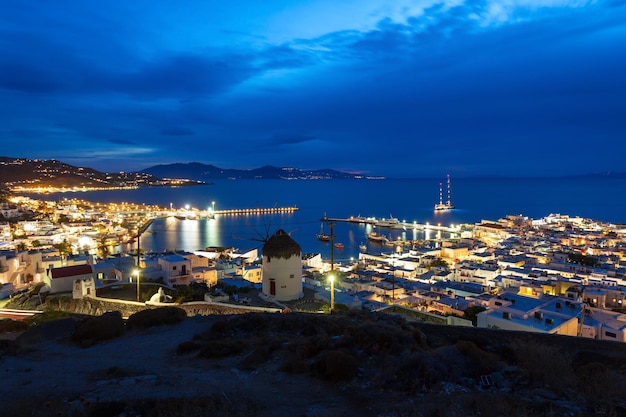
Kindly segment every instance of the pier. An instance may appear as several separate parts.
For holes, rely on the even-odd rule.
[[[324,217],[320,221],[327,222],[341,222],[365,224],[373,225],[379,228],[400,229],[407,230],[411,229],[418,230],[428,230],[445,232],[450,233],[460,233],[460,226],[456,227],[443,226],[439,224],[435,225],[427,223],[426,224],[414,222],[408,222],[398,221],[390,224],[389,220],[378,219],[371,217],[366,218],[362,217],[336,218]]]
[[[291,207],[281,207],[259,208],[248,208],[236,209],[214,210],[213,213],[215,215],[239,215],[262,214],[275,214],[290,213],[300,210],[296,207]],[[210,211],[205,211],[200,213],[206,213],[204,215],[210,214]]]

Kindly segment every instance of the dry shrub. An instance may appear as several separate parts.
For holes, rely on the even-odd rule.
[[[310,372],[310,366],[308,362],[304,359],[296,354],[290,354],[286,359],[280,367],[280,370],[286,372],[296,374],[306,374]]]
[[[379,354],[383,353],[392,354],[398,354],[408,349],[412,350],[421,346],[415,338],[416,334],[412,332],[407,332],[396,326],[390,325],[386,323],[365,323],[354,328],[346,328],[341,343],[345,346],[350,346],[354,348],[361,349],[370,354]]]
[[[291,352],[295,353],[299,358],[304,359],[312,358],[317,355],[322,351],[329,348],[330,342],[330,338],[323,335],[319,335],[311,337],[301,337],[292,341],[287,345],[286,349]]]
[[[415,352],[406,357],[396,357],[389,360],[380,366],[372,380],[377,387],[405,392],[411,392],[420,391],[433,385],[438,381],[434,365],[429,354],[425,352]]]
[[[200,357],[208,359],[224,357],[236,355],[246,350],[248,346],[246,342],[239,339],[223,339],[217,340],[207,341],[203,346],[199,354]]]
[[[388,356],[383,362],[376,365],[376,374],[371,377],[373,382],[377,387],[405,392],[421,391],[431,389],[436,385],[446,381],[455,382],[463,376],[469,363],[468,359],[461,355],[454,346],[446,346],[431,352],[425,351],[417,351],[399,355]]]
[[[552,390],[557,393],[566,393],[575,383],[575,375],[572,368],[574,353],[566,351],[553,344],[548,344],[547,341],[539,340],[539,337],[523,336],[511,340],[510,347],[514,353],[519,366],[528,372],[531,382],[537,385],[545,387]]]
[[[246,370],[254,370],[260,365],[264,364],[270,359],[272,350],[267,346],[259,346],[252,351],[248,354],[240,361],[240,365],[241,369]]]
[[[466,340],[458,340],[456,346],[460,353],[467,357],[471,361],[471,365],[468,368],[467,376],[478,376],[491,373],[498,369],[499,357],[493,353],[487,352],[479,348],[474,342]]]
[[[580,366],[576,371],[578,379],[578,389],[581,394],[592,400],[596,400],[609,401],[613,399],[621,398],[626,390],[626,376],[623,371],[615,370],[599,362],[593,362]]]
[[[200,350],[202,347],[204,345],[196,341],[185,341],[187,342],[182,342],[178,345],[177,350],[177,354],[181,354],[182,355],[190,353],[196,351]]]
[[[77,325],[71,336],[72,341],[81,347],[89,347],[98,342],[118,337],[124,333],[124,324],[120,311],[104,313],[102,316],[89,317],[80,321]]]
[[[0,320],[0,333],[8,333],[21,332],[26,330],[30,327],[27,322],[14,320]]]
[[[171,307],[161,307],[160,308],[143,310],[130,316],[127,323],[129,328],[134,329],[143,329],[155,326],[176,324],[184,320],[187,316],[185,310],[177,307]]]
[[[214,322],[209,330],[208,338],[211,338],[216,335],[220,336],[224,336],[228,334],[232,331],[234,327],[232,321],[227,319],[219,319]]]
[[[315,362],[313,369],[316,376],[322,379],[332,382],[348,381],[354,379],[359,373],[358,360],[353,356],[345,352],[338,350],[330,350],[322,353],[318,359]]]

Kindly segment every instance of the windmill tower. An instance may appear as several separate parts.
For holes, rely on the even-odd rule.
[[[303,297],[302,272],[302,250],[299,244],[292,239],[284,230],[280,229],[265,242],[262,249],[262,266],[263,270],[262,293],[263,297],[267,299],[273,299],[279,301],[289,301],[298,299]]]

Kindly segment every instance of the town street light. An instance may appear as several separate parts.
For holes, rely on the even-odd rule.
[[[137,301],[140,301],[140,280],[139,269],[135,269],[133,272],[133,273],[136,277],[137,287]]]
[[[332,273],[328,278],[330,282],[331,287],[330,292],[330,312],[332,315],[334,308],[334,283],[335,277]]]

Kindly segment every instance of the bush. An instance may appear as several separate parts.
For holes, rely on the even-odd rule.
[[[78,323],[71,337],[72,341],[81,347],[89,347],[98,342],[118,337],[122,335],[124,331],[124,324],[120,311],[104,313],[102,316],[91,317],[84,319]]]
[[[155,326],[176,324],[184,320],[187,316],[185,310],[177,307],[168,307],[170,306],[153,309],[147,309],[131,315],[128,319],[127,324],[130,329],[143,329]]]
[[[457,341],[456,346],[459,352],[470,359],[470,366],[467,367],[469,372],[467,376],[471,376],[475,377],[484,374],[489,374],[497,370],[500,359],[497,355],[480,349],[474,342],[462,339]]]
[[[547,387],[557,393],[564,393],[574,385],[576,380],[572,367],[573,358],[573,354],[560,348],[559,345],[551,345],[530,337],[522,337],[510,341],[510,347],[514,353],[519,365],[528,372],[532,383],[541,386]]]
[[[200,357],[211,359],[236,355],[246,350],[248,346],[245,341],[234,339],[226,339],[222,340],[215,340],[207,342],[202,349],[199,354]]]
[[[315,375],[325,380],[333,382],[349,381],[355,378],[358,374],[358,361],[354,356],[339,350],[330,350],[324,352],[315,362],[314,367]]]
[[[21,332],[27,330],[29,326],[27,322],[22,321],[10,320],[2,320],[0,323],[0,333],[6,333]]]

